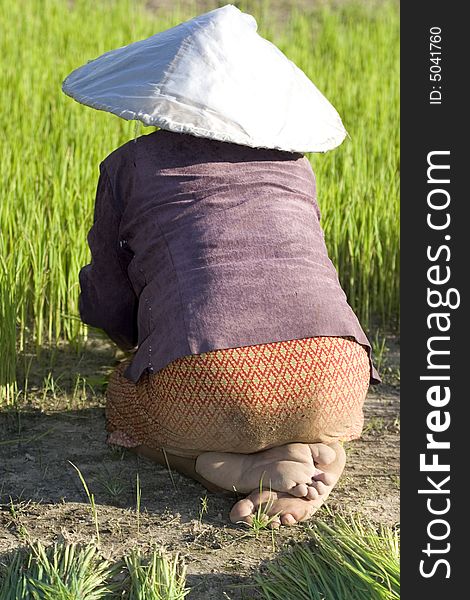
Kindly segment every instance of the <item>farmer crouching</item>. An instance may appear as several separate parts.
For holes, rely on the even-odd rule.
[[[341,144],[346,134],[339,115],[308,78],[274,46],[257,34],[255,19],[228,5],[144,40],[108,53],[74,71],[64,82],[63,91],[82,103],[161,128],[121,146],[103,161],[97,190],[94,223],[88,237],[93,261],[80,271],[80,312],[84,322],[104,330],[120,347],[133,355],[115,369],[108,384],[106,412],[108,443],[123,446],[188,475],[212,490],[248,494],[231,508],[231,521],[250,521],[261,505],[273,520],[271,526],[288,525],[307,519],[322,505],[344,469],[345,455],[341,442],[359,437],[363,426],[362,406],[369,384],[380,381],[371,361],[371,347],[341,288],[325,246],[316,197],[315,178],[304,151],[324,152]]]

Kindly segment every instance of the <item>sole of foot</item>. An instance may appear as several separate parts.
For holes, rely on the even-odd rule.
[[[209,452],[201,454],[197,459],[195,467],[197,473],[206,480],[221,488],[240,493],[248,493],[260,487],[280,492],[286,492],[293,496],[314,500],[320,495],[324,494],[326,490],[332,483],[329,466],[336,460],[336,453],[332,446],[319,443],[315,444],[292,443],[251,454],[242,454]]]
[[[345,452],[341,445],[338,443],[327,447],[334,453],[335,458],[327,464],[318,463],[318,467],[322,472],[322,479],[315,488],[316,494],[315,498],[303,497],[295,497],[290,493],[271,490],[263,490],[255,489],[245,498],[237,502],[233,507],[230,513],[230,520],[234,523],[244,522],[251,525],[257,515],[262,514],[268,523],[270,528],[277,528],[283,525],[292,525],[310,519],[313,515],[323,504],[343,472],[346,460]],[[317,452],[317,458],[321,461],[323,448],[312,448],[312,454]],[[322,444],[312,444],[311,446],[325,446]],[[331,453],[327,454],[331,459]]]

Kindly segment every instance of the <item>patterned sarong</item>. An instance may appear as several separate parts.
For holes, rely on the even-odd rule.
[[[249,453],[291,442],[315,443],[351,440],[360,436],[363,424],[362,408],[370,377],[370,363],[365,349],[349,337],[316,337],[207,352],[177,359],[155,374],[144,373],[136,385],[122,375],[128,363],[123,361],[114,371],[108,385],[106,411],[108,443],[128,447],[144,445],[184,456],[195,456],[204,451],[219,451]]]

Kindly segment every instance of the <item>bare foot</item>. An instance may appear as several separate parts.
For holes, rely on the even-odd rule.
[[[335,453],[335,459],[326,465],[318,461],[317,465],[324,475],[323,480],[318,482],[315,486],[316,494],[314,498],[304,497],[293,497],[290,493],[275,491],[256,489],[245,498],[237,502],[233,507],[230,513],[230,520],[235,523],[240,522],[252,523],[254,517],[260,509],[268,517],[274,517],[269,527],[276,528],[281,525],[292,525],[298,522],[307,520],[321,507],[341,475],[345,465],[346,459],[344,450],[341,444],[337,443],[327,448]],[[312,444],[311,446],[325,446],[322,444]],[[321,450],[318,458],[321,462],[322,456]]]
[[[244,454],[209,452],[201,454],[197,459],[195,467],[196,472],[210,482],[225,490],[235,490],[241,493],[247,493],[260,487],[281,492],[287,492],[293,496],[315,499],[319,493],[323,493],[323,487],[331,484],[329,475],[321,466],[330,465],[336,458],[336,453],[331,447],[324,444],[311,444],[294,443],[272,448],[253,454]]]

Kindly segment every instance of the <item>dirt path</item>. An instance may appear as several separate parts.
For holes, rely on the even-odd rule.
[[[23,542],[27,536],[47,542],[63,539],[70,541],[91,539],[95,532],[85,492],[70,461],[79,468],[96,499],[102,547],[107,556],[115,558],[136,545],[145,548],[155,542],[182,553],[188,565],[190,600],[254,597],[251,591],[229,586],[250,584],[252,574],[263,561],[272,559],[285,545],[306,538],[306,525],[281,529],[272,539],[270,532],[262,532],[258,540],[245,527],[231,525],[226,518],[234,500],[220,495],[208,494],[208,513],[201,514],[201,500],[207,493],[202,486],[175,473],[171,477],[166,469],[130,454],[108,448],[105,443],[103,394],[81,397],[73,392],[75,376],[71,371],[71,357],[61,353],[55,357],[52,373],[58,383],[41,388],[38,373],[30,373],[31,381],[37,380],[37,390],[30,399],[29,405],[20,411],[0,411],[0,558]],[[398,391],[391,387],[381,386],[368,396],[366,404],[366,429],[362,439],[347,445],[348,462],[345,473],[328,503],[332,509],[343,508],[363,513],[375,521],[392,524],[398,521],[399,468]],[[94,373],[100,361],[103,374],[110,363],[109,350],[93,354]],[[136,511],[136,476],[138,472],[142,493],[139,523]],[[80,376],[86,380],[92,358],[80,360]],[[58,391],[59,384],[66,389],[64,395]]]

